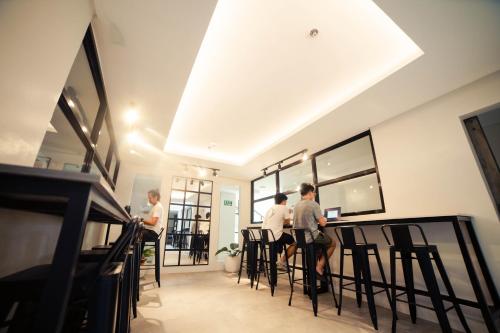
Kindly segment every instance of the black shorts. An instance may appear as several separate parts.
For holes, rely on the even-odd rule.
[[[285,245],[283,244],[290,245],[291,245],[295,243],[293,236],[287,233],[283,233],[279,239],[276,241],[281,245]]]

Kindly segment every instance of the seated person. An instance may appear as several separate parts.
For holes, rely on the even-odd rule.
[[[160,194],[158,190],[150,190],[148,193],[148,200],[152,207],[147,218],[143,221],[145,228],[142,234],[142,252],[144,248],[144,242],[155,242],[159,234],[163,224],[163,205],[159,202],[160,198]]]
[[[314,239],[311,239],[311,234],[306,231],[305,235],[307,244],[308,243],[314,242],[315,244],[328,247],[327,248],[328,259],[332,256],[336,245],[335,241],[330,238],[327,234],[321,232],[318,228],[318,224],[324,227],[327,221],[325,217],[323,216],[319,205],[315,200],[316,195],[315,188],[312,184],[303,183],[300,187],[300,192],[302,199],[295,205],[294,212],[294,218],[293,223],[295,228],[304,228],[310,230]],[[316,270],[320,277],[323,277],[324,268],[327,260],[320,254],[319,259],[316,265]]]
[[[281,267],[285,264],[285,260],[289,258],[295,252],[295,241],[291,235],[283,232],[283,225],[290,225],[290,209],[286,206],[288,197],[282,193],[275,194],[275,205],[270,208],[267,212],[262,225],[262,228],[271,230],[279,246],[279,250],[283,248],[283,244],[288,244],[287,253],[283,255],[278,263]]]

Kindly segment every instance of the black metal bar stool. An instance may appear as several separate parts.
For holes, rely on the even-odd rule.
[[[257,263],[257,256],[256,252],[258,249],[258,243],[252,238],[248,229],[242,229],[241,232],[243,239],[242,250],[241,255],[240,266],[238,274],[238,285],[240,282],[241,276],[244,264],[246,264],[246,268],[247,275],[250,280],[250,285],[252,289],[256,275]],[[245,258],[246,253],[246,260]]]
[[[395,308],[392,308],[392,303],[387,283],[378,249],[377,244],[373,243],[368,243],[363,229],[358,226],[345,226],[341,227],[336,227],[334,230],[340,244],[340,270],[339,293],[339,300],[338,315],[341,315],[343,289],[347,289],[356,293],[357,306],[361,308],[362,298],[362,294],[366,295],[368,306],[373,327],[377,330],[378,326],[377,316],[374,295],[385,291],[394,316],[396,315]],[[382,280],[383,284],[382,289],[374,292],[373,287],[369,260],[370,256],[375,256]],[[346,284],[343,283],[344,261],[344,256],[351,256],[353,264],[354,282],[350,282]],[[358,230],[362,237],[362,242],[356,241],[356,234],[355,230]],[[349,289],[344,287],[355,284],[355,289]],[[364,286],[364,293],[361,289],[362,283]],[[351,253],[346,253],[347,249]]]
[[[330,285],[335,307],[339,307],[336,299],[332,276],[328,258],[326,246],[318,245],[313,242],[309,243],[306,242],[306,232],[308,232],[311,238],[314,239],[312,233],[309,229],[293,228],[291,230],[296,242],[296,248],[293,257],[292,274],[290,282],[291,292],[290,290],[289,306],[291,306],[294,289],[294,284],[298,281],[302,280],[302,284],[304,288],[304,293],[308,294],[312,302],[314,315],[317,316],[318,303],[317,298],[317,274],[316,270],[317,256],[317,250],[321,251],[322,255],[326,257],[325,271],[324,275]],[[302,258],[302,279],[295,279],[295,275],[297,254],[300,254]],[[300,249],[300,253],[296,251]]]
[[[382,232],[390,247],[391,280],[393,308],[396,309],[396,302],[400,301],[408,303],[412,322],[416,323],[416,308],[419,307],[430,309],[435,311],[442,331],[447,333],[452,331],[446,312],[454,308],[466,332],[471,332],[456,297],[440,256],[436,245],[429,245],[423,229],[418,224],[388,224],[381,227]],[[413,260],[417,260],[419,264],[421,271],[433,305],[433,308],[422,305],[416,304],[413,276]],[[444,308],[443,299],[438,284],[432,263],[433,260],[435,263],[442,280],[452,301],[452,306],[448,308]],[[405,291],[396,295],[396,259],[401,259],[405,283]],[[424,244],[414,244],[411,233],[410,228],[414,228],[419,231]],[[393,243],[390,241],[385,229],[390,228],[392,236]],[[396,318],[393,318],[392,331],[396,330]],[[407,301],[402,300],[397,298],[405,294],[407,295]],[[395,256],[398,251],[401,257]]]
[[[147,270],[154,269],[155,271],[155,280],[160,288],[160,282],[160,272],[161,268],[160,261],[161,254],[160,253],[160,242],[164,228],[162,227],[157,237],[154,242],[155,256],[155,262],[154,267],[147,267],[150,266],[154,266],[152,265],[144,265],[139,269],[142,270]]]
[[[274,296],[274,291],[277,284],[277,278],[279,274],[288,274],[289,284],[291,280],[289,264],[288,259],[285,260],[286,270],[287,271],[278,273],[277,266],[276,267],[277,254],[279,251],[279,245],[276,241],[274,234],[271,229],[264,229],[266,228],[260,230],[261,241],[260,244],[260,257],[259,261],[262,266],[263,263],[263,267],[259,267],[257,274],[257,279],[256,290],[258,289],[261,271],[261,268],[264,268],[267,276],[272,296]],[[284,252],[285,257],[286,255],[287,248],[285,244],[282,244],[282,249]],[[267,263],[269,257],[269,266]]]

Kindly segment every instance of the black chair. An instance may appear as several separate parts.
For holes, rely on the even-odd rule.
[[[410,315],[412,322],[416,323],[417,313],[416,308],[419,307],[430,309],[435,311],[442,331],[447,333],[452,331],[446,312],[454,308],[466,332],[471,332],[456,297],[440,256],[436,245],[429,245],[423,229],[418,224],[388,224],[381,227],[384,236],[390,247],[391,286],[393,307],[395,310],[397,301],[407,302],[409,307]],[[415,296],[413,273],[413,260],[417,260],[421,270],[433,307],[424,306],[416,303]],[[445,308],[432,263],[434,261],[445,287],[452,302],[452,307]],[[405,291],[396,295],[396,259],[400,259],[403,269],[405,284]],[[412,228],[419,231],[423,244],[414,244],[410,228]],[[392,244],[386,232],[387,227],[391,231],[393,243]],[[396,322],[397,318],[393,318],[392,330],[396,331]],[[407,301],[398,298],[404,295],[405,293],[407,297]],[[401,257],[395,257],[398,252]]]
[[[73,285],[63,328],[63,332],[79,332],[83,327],[92,328],[91,332],[126,332],[126,330],[117,330],[118,324],[121,319],[119,307],[123,308],[122,302],[126,302],[127,289],[121,290],[119,276],[129,278],[127,267],[129,261],[125,259],[125,264],[117,264],[128,249],[137,229],[137,223],[131,222],[125,226],[124,230],[112,247],[104,256],[97,256],[98,262],[88,261],[79,262],[73,280]],[[0,279],[0,327],[7,328],[7,332],[24,332],[30,330],[37,310],[37,306],[51,269],[51,265],[39,265],[13,274]],[[107,319],[106,323],[101,320],[104,315]],[[106,309],[102,308],[104,304],[110,305]],[[122,329],[128,329],[128,327],[122,325]]]
[[[154,242],[155,256],[155,264],[153,265],[142,265],[140,269],[141,270],[147,270],[154,269],[155,271],[155,280],[159,286],[157,287],[161,287],[160,280],[160,273],[161,267],[160,262],[161,254],[160,256],[161,251],[160,246],[160,241],[164,230],[163,226]],[[150,267],[150,266],[154,266],[155,267]]]
[[[347,289],[356,293],[357,306],[361,308],[362,298],[362,294],[366,295],[368,305],[371,319],[374,328],[378,330],[378,323],[374,295],[385,291],[394,316],[396,315],[390,295],[387,283],[378,249],[377,244],[373,243],[368,243],[363,229],[358,226],[345,226],[341,227],[336,227],[334,230],[340,244],[340,268],[339,291],[339,300],[338,315],[341,315],[343,289]],[[373,287],[369,260],[370,256],[375,256],[375,257],[382,280],[383,286],[379,291],[374,292]],[[351,256],[353,264],[354,282],[344,283],[344,260],[345,256]],[[358,230],[362,237],[362,242],[356,241],[356,234],[355,230]],[[355,284],[355,289],[346,288],[344,287]],[[364,293],[361,289],[362,283],[364,286]],[[350,252],[346,254],[346,250]]]
[[[265,229],[260,229],[260,256],[259,260],[260,266],[257,273],[257,279],[256,290],[258,289],[260,278],[261,270],[263,269],[267,276],[272,296],[274,296],[274,291],[277,284],[277,278],[279,274],[288,274],[289,283],[291,283],[290,269],[288,259],[285,261],[286,265],[286,271],[278,273],[276,263],[277,259],[277,255],[280,250],[279,245],[276,241],[274,234],[271,229],[267,229],[263,228]],[[287,246],[284,243],[281,250],[283,250],[286,257]],[[269,266],[268,263],[268,257],[269,259]]]
[[[316,270],[317,256],[317,251],[321,251],[322,255],[327,258],[327,246],[314,244],[313,242],[309,243],[306,242],[306,232],[309,233],[311,239],[314,239],[312,232],[308,229],[291,228],[291,230],[296,242],[296,248],[293,255],[292,276],[290,282],[291,292],[290,290],[289,306],[291,306],[294,289],[294,284],[298,281],[302,280],[302,284],[304,288],[304,293],[309,295],[312,302],[314,315],[317,316],[318,303],[317,296],[317,274]],[[326,259],[325,271],[324,275],[330,286],[333,297],[335,307],[339,307],[336,299],[332,276],[329,261],[330,260]],[[302,255],[302,279],[295,280],[296,262],[297,253]],[[298,250],[302,251],[298,253]]]
[[[243,243],[241,246],[241,251],[240,268],[238,272],[238,284],[240,283],[241,277],[241,273],[243,272],[243,268],[246,263],[245,271],[246,269],[247,275],[247,276],[250,280],[250,286],[253,287],[253,283],[254,277],[253,271],[250,269],[251,263],[249,260],[249,253],[248,251],[253,249],[253,246],[250,245],[250,231],[247,230],[249,229],[241,229],[241,234],[243,237]],[[247,255],[245,260],[245,254]]]

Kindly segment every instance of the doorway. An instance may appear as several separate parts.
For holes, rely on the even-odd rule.
[[[223,185],[220,189],[220,206],[219,233],[218,248],[227,247],[232,243],[239,243],[239,203],[240,191],[239,186],[231,185]],[[224,256],[222,255],[217,256],[218,261],[224,261]]]

